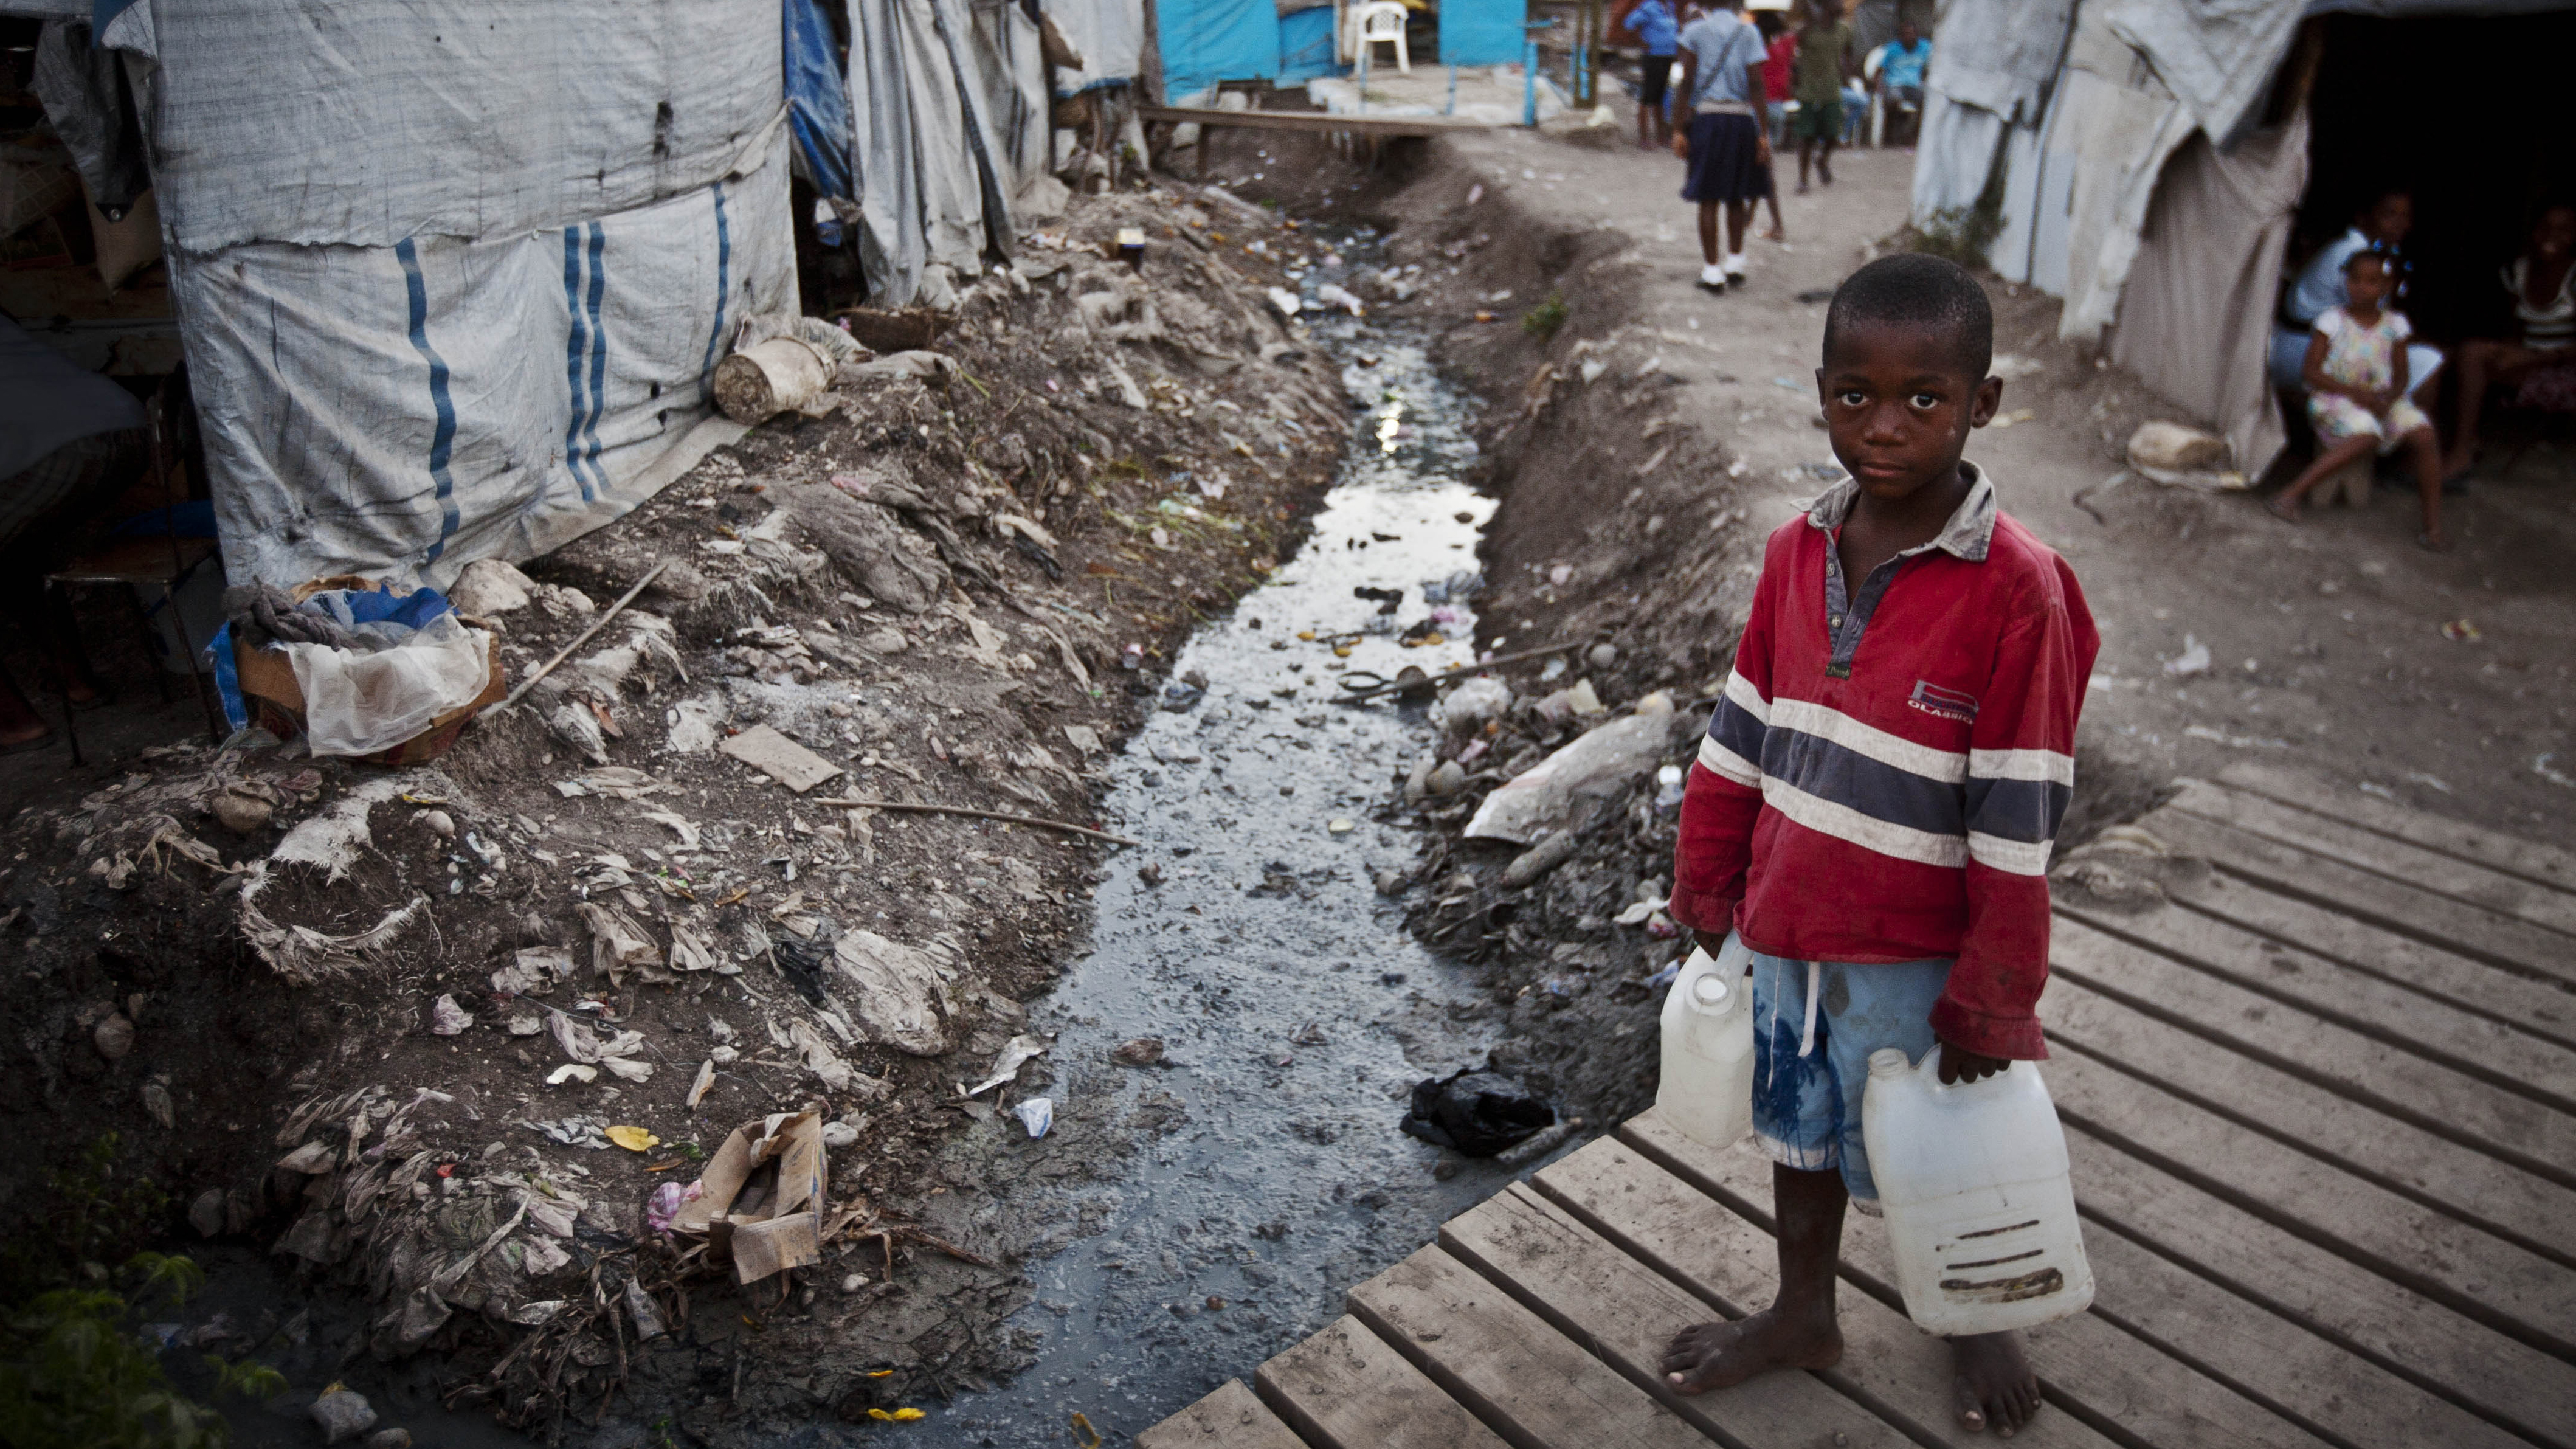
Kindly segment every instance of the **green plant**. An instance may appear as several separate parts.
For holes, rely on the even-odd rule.
[[[203,1286],[203,1270],[190,1258],[138,1250],[113,1271],[100,1262],[147,1230],[167,1200],[148,1180],[119,1181],[115,1172],[116,1137],[109,1133],[91,1144],[76,1167],[48,1175],[52,1230],[19,1234],[8,1255],[6,1306],[0,1308],[0,1436],[14,1449],[194,1449],[227,1443],[228,1427],[217,1412],[169,1385],[153,1341],[134,1330],[134,1320],[144,1312],[173,1310]],[[284,1391],[285,1381],[272,1369],[253,1363],[233,1363],[207,1355],[216,1393],[262,1398]]]
[[[2000,214],[1981,205],[1972,207],[1956,206],[1935,211],[1911,232],[1911,250],[1941,257],[1968,267],[1984,267],[1987,263],[1987,249],[2001,229]]]
[[[1549,341],[1561,329],[1568,317],[1568,309],[1561,291],[1552,290],[1545,299],[1524,314],[1520,322],[1524,332],[1544,342]]]

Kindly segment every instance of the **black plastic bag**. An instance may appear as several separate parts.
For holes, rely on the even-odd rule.
[[[1514,1078],[1489,1070],[1464,1069],[1447,1079],[1426,1079],[1413,1088],[1410,1108],[1400,1124],[1405,1133],[1470,1157],[1493,1157],[1556,1123],[1555,1111]]]

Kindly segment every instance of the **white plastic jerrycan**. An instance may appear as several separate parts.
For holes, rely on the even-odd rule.
[[[2024,1061],[1979,1082],[1942,1085],[1938,1076],[1941,1049],[1936,1045],[1918,1065],[1894,1048],[1872,1053],[1863,1106],[1864,1141],[1894,1251],[1899,1284],[1909,1316],[1924,1330],[1945,1336],[1989,1333],[2023,1328],[2080,1312],[2093,1300],[2094,1281],[2083,1249],[2063,1132],[2036,1063]]]
[[[1752,952],[1731,933],[1715,959],[1695,948],[1673,982],[1662,1012],[1661,1072],[1656,1107],[1660,1116],[1688,1139],[1712,1147],[1731,1146],[1749,1133],[1752,1127],[1753,1033],[1748,974]]]

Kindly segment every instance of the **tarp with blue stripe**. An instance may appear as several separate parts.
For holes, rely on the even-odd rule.
[[[739,428],[712,414],[707,380],[743,316],[796,304],[787,198],[791,149],[824,187],[849,184],[848,120],[832,118],[838,72],[815,0],[570,0],[535,7],[502,0],[193,0],[187,5],[135,5],[109,18],[103,41],[154,59],[153,169],[229,579],[287,584],[335,572],[444,585],[473,558],[529,559],[621,515]],[[800,76],[792,114],[786,76]]]

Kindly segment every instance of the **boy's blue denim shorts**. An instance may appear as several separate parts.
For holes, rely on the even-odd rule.
[[[1753,1133],[1772,1160],[1797,1170],[1839,1169],[1856,1208],[1875,1216],[1879,1194],[1869,1170],[1862,1128],[1862,1104],[1871,1053],[1893,1046],[1917,1063],[1937,1042],[1928,1020],[1954,962],[1949,957],[1891,964],[1813,963],[1755,954],[1750,969],[1755,1045]],[[1808,997],[1812,981],[1819,1001],[1809,1041]]]

